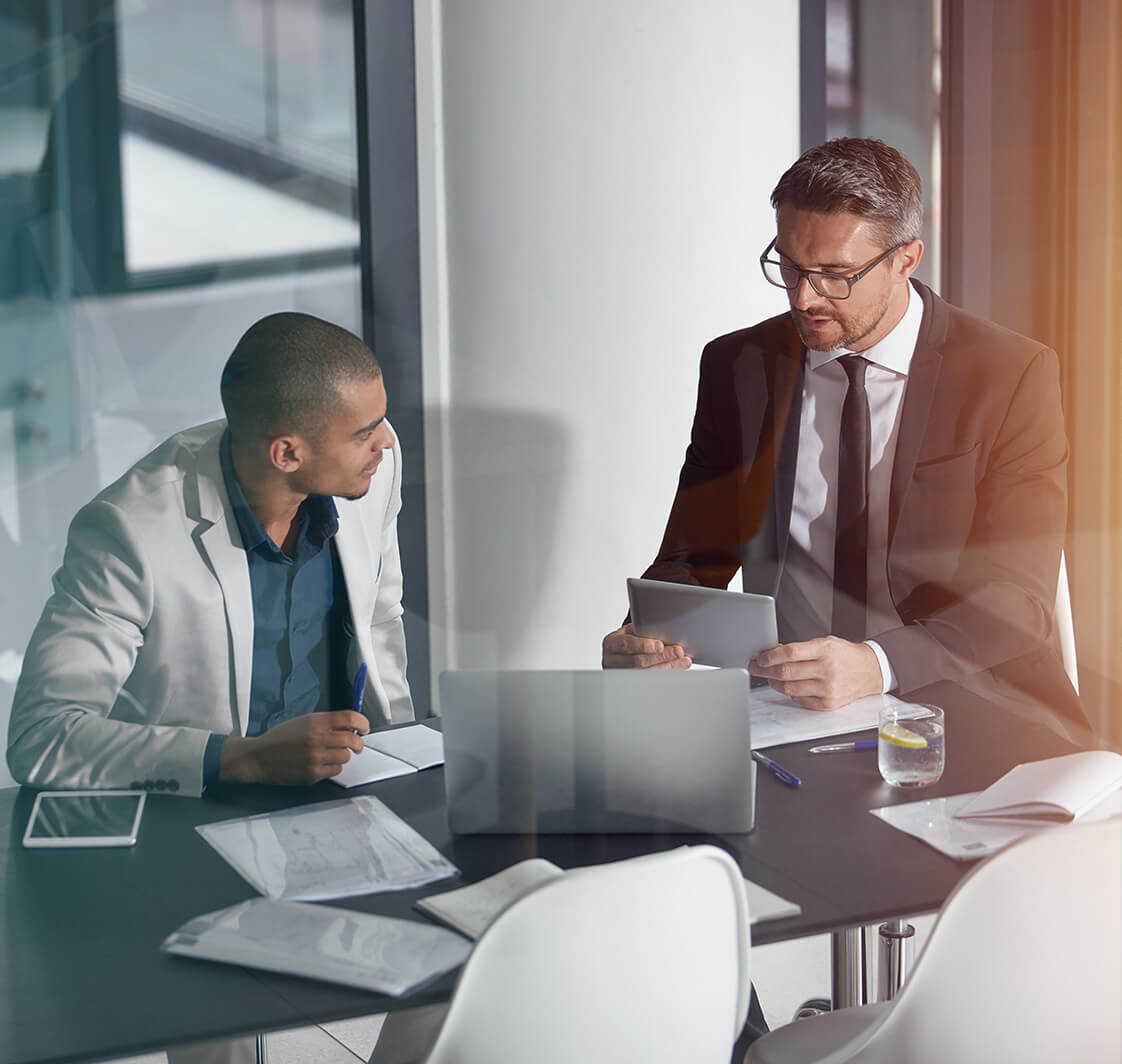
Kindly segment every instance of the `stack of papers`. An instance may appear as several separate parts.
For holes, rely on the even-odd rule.
[[[452,932],[418,923],[304,903],[257,899],[192,919],[170,935],[161,947],[165,952],[315,978],[399,996],[462,964],[470,951],[470,943]]]
[[[419,899],[414,907],[473,939],[477,939],[495,918],[513,902],[548,882],[564,874],[563,870],[548,860],[533,858],[518,863],[496,874],[469,886]],[[745,879],[750,923],[800,914],[801,907]]]
[[[444,858],[432,845],[376,798],[363,796],[324,803],[197,826],[196,830],[230,865],[260,893],[273,899],[318,900],[417,887],[458,873],[458,869]]]
[[[443,736],[440,732],[423,725],[413,725],[408,727],[370,733],[364,737],[364,750],[358,754],[353,754],[340,773],[330,778],[332,782],[347,788],[404,775],[444,764]]]

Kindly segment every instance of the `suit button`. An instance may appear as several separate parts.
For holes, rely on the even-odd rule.
[[[144,781],[143,788],[147,790],[152,790],[154,787],[154,781],[149,779]]]
[[[172,779],[167,782],[167,786],[170,791],[174,792],[178,791],[180,785],[177,779]]]
[[[167,786],[167,782],[164,778],[160,778],[155,781],[155,788],[159,790],[164,790]]]

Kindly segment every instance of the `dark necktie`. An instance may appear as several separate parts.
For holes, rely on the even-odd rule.
[[[851,354],[839,358],[848,378],[848,387],[843,405],[840,425],[832,633],[846,639],[861,642],[866,634],[868,507],[868,474],[870,447],[870,418],[865,383],[867,362],[862,356]]]

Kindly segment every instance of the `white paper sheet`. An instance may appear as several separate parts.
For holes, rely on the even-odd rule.
[[[463,963],[472,948],[469,942],[453,932],[415,922],[303,903],[256,899],[188,921],[166,939],[161,948],[166,952],[315,978],[398,996]]]
[[[417,887],[455,874],[459,871],[419,834],[374,797],[357,797],[197,826],[196,830],[259,892],[273,899],[318,900]]]
[[[750,698],[752,747],[758,749],[787,743],[827,737],[877,727],[881,705],[886,700],[899,704],[900,700],[891,695],[876,695],[865,697],[836,710],[828,711],[809,710],[797,705],[789,698],[769,687],[751,688]]]
[[[413,726],[370,733],[364,737],[364,743],[369,748],[398,759],[420,770],[444,764],[444,747],[442,733],[421,723]]]
[[[1037,819],[995,818],[983,820],[968,820],[955,817],[955,813],[980,792],[963,794],[872,809],[871,813],[892,826],[927,843],[940,852],[957,860],[968,860],[988,856],[1021,837],[1037,830],[1050,830],[1066,825],[1044,822]],[[1081,817],[1079,823],[1103,820],[1122,813],[1122,789],[1111,795]]]
[[[352,753],[350,758],[337,775],[330,777],[330,781],[340,786],[348,788],[417,772],[414,766],[376,750],[365,746],[359,754]]]
[[[801,914],[801,906],[745,878],[744,882],[747,895],[750,924]]]

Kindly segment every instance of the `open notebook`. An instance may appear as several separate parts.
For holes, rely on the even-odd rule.
[[[544,858],[532,858],[517,863],[492,876],[469,886],[429,896],[415,902],[416,908],[472,939],[477,939],[494,919],[513,902],[540,886],[564,874],[563,870]],[[745,879],[751,923],[800,914],[801,907]]]
[[[975,796],[955,812],[956,818],[1030,818],[1073,822],[1122,785],[1122,756],[1109,750],[1092,750],[1017,765],[989,787]]]

